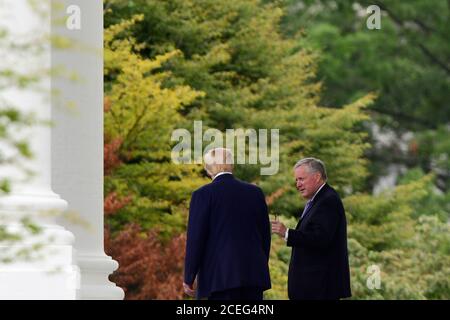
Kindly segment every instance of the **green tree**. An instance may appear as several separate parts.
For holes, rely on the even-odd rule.
[[[449,11],[448,3],[444,1],[431,1],[417,0],[404,2],[391,0],[375,1],[311,1],[286,0],[287,9],[283,22],[284,30],[289,34],[306,33],[307,43],[322,52],[319,70],[319,77],[324,78],[325,86],[322,98],[325,105],[335,106],[345,104],[369,91],[377,90],[380,98],[370,108],[378,113],[390,116],[391,124],[410,129],[436,128],[438,124],[447,124],[450,120],[447,105],[450,86],[450,69],[448,65],[450,50],[446,43],[446,33]],[[365,24],[369,15],[365,9],[371,5],[377,5],[382,9],[381,30],[369,30]]]
[[[171,133],[182,120],[178,111],[185,105],[202,96],[202,92],[193,90],[186,86],[175,86],[170,89],[161,87],[163,80],[170,76],[169,72],[161,71],[161,66],[180,52],[174,51],[158,56],[154,59],[145,59],[138,53],[142,47],[129,34],[130,30],[136,22],[142,20],[142,16],[136,16],[131,19],[105,29],[105,50],[104,54],[105,68],[105,90],[106,94],[105,107],[105,149],[114,145],[112,154],[105,152],[107,162],[114,156],[118,158],[114,165],[109,167],[105,181],[105,193],[107,197],[112,195],[117,197],[118,201],[126,199],[127,205],[121,206],[108,220],[113,232],[120,230],[127,222],[138,222],[146,231],[150,228],[160,228],[166,235],[183,229],[185,222],[186,200],[193,189],[205,181],[198,173],[200,167],[175,165],[171,160]]]
[[[105,17],[107,32],[105,47],[106,85],[107,96],[105,121],[108,145],[114,150],[105,193],[117,192],[124,202],[117,204],[118,212],[107,219],[116,229],[126,222],[136,221],[148,228],[163,228],[168,235],[185,228],[180,216],[166,213],[186,211],[186,201],[194,187],[206,182],[198,166],[176,166],[170,162],[170,131],[177,127],[192,130],[193,120],[203,120],[204,126],[224,130],[229,128],[280,129],[280,165],[278,175],[260,176],[260,166],[237,166],[236,175],[240,178],[259,184],[265,192],[272,212],[277,212],[290,227],[294,227],[297,214],[302,204],[293,185],[292,166],[302,156],[315,156],[326,161],[331,184],[343,195],[349,218],[349,238],[354,298],[419,298],[448,297],[448,271],[445,267],[448,246],[447,225],[435,217],[440,208],[427,211],[426,201],[433,193],[433,178],[412,172],[396,190],[377,196],[364,193],[370,166],[365,156],[370,148],[364,122],[371,121],[367,109],[376,99],[367,86],[357,94],[349,93],[344,101],[321,104],[321,85],[315,80],[317,65],[323,55],[304,39],[281,34],[280,23],[285,15],[278,2],[234,0],[223,2],[209,0],[183,1],[107,0],[104,6],[113,12]],[[274,239],[270,263],[274,286],[265,297],[285,299],[288,261],[290,251],[280,239]],[[378,264],[382,272],[382,290],[369,290],[366,285],[367,266]],[[151,140],[153,130],[158,130],[158,140],[149,146],[146,139]],[[147,125],[133,124],[142,112]],[[177,99],[166,97],[180,91],[186,93]],[[107,34],[118,28],[112,37]],[[144,15],[139,18],[132,18],[139,13]],[[142,69],[147,63],[154,66]],[[407,271],[405,275],[397,267]],[[164,104],[165,98],[172,102]],[[156,118],[155,112],[163,114]]]
[[[231,1],[227,2],[207,1],[107,1],[105,6],[113,11],[104,19],[108,28],[105,37],[106,88],[108,97],[105,122],[108,136],[113,124],[113,114],[117,114],[117,122],[121,127],[135,117],[138,106],[149,105],[127,98],[133,90],[126,86],[139,86],[138,92],[140,97],[150,85],[140,86],[141,78],[117,77],[111,63],[125,63],[131,67],[119,67],[123,72],[140,64],[133,59],[156,61],[179,52],[152,73],[159,77],[156,93],[163,87],[168,93],[183,85],[205,93],[203,97],[192,99],[178,108],[175,104],[170,107],[180,113],[169,118],[181,120],[180,126],[192,130],[193,120],[203,120],[206,126],[223,130],[229,128],[280,129],[280,164],[279,175],[260,176],[259,166],[237,166],[236,176],[259,184],[271,198],[271,209],[288,216],[294,216],[302,204],[292,185],[292,166],[300,157],[313,155],[326,160],[332,183],[344,193],[359,189],[367,174],[363,154],[369,146],[365,141],[367,136],[360,124],[368,118],[363,109],[373,101],[374,95],[369,95],[339,109],[318,106],[320,85],[314,82],[316,55],[297,46],[296,40],[282,38],[278,28],[283,13],[275,4],[264,5],[257,1]],[[162,166],[143,166],[142,157],[132,163],[123,156],[137,151],[121,141],[117,148],[122,162],[106,180],[114,179],[114,188],[107,187],[107,193],[119,190],[125,196],[126,192],[151,183],[146,192],[140,192],[140,203],[159,204],[161,191],[168,192],[171,198],[163,198],[165,204],[172,207],[176,204],[175,191],[169,187],[158,189],[162,184],[155,183],[166,178]],[[124,206],[108,220],[117,227],[131,220],[145,223],[146,228],[155,226],[154,221],[147,223],[151,216],[161,222],[159,226],[173,232],[176,222],[165,217],[163,209],[150,214],[145,206],[133,204]],[[270,298],[286,298],[286,276],[289,248],[281,249],[281,243],[274,241],[271,264],[274,275],[274,289],[266,295]],[[139,44],[139,51],[127,44],[126,52],[119,52],[123,44],[109,45],[109,31],[123,24],[122,19],[128,19],[139,11],[145,16],[126,33],[115,31],[115,41]],[[148,145],[138,152],[153,160],[159,148],[150,149]],[[145,127],[144,137],[160,125],[159,119]],[[161,148],[169,148],[170,142],[159,140]],[[157,136],[170,138],[170,131],[166,130]],[[187,196],[194,186],[184,184]],[[116,113],[120,109],[129,111],[129,115]],[[122,138],[127,134],[121,133],[111,136]],[[128,58],[131,52],[136,53],[136,57]],[[155,109],[146,116],[154,117]],[[158,113],[167,111],[159,106]],[[188,165],[175,170],[187,170]],[[119,181],[129,181],[120,187]],[[149,74],[140,70],[138,74]],[[158,72],[166,74],[164,79]],[[109,86],[118,82],[120,86]]]
[[[431,176],[424,176],[420,179],[411,181],[401,185],[390,191],[375,197],[362,194],[353,195],[345,199],[349,228],[349,246],[353,296],[357,299],[448,299],[450,295],[450,254],[450,227],[447,222],[439,220],[438,215],[430,215],[428,207],[424,206],[432,193],[429,187],[433,185]],[[367,280],[370,275],[369,266],[377,266],[381,272],[381,287],[377,289],[367,287]]]
[[[363,110],[374,98],[370,95],[352,103],[341,109],[323,108],[318,105],[320,85],[314,81],[316,57],[313,53],[298,46],[297,41],[284,38],[278,30],[283,11],[275,4],[263,4],[259,1],[229,1],[225,3],[214,1],[120,1],[106,1],[106,6],[112,9],[112,15],[105,19],[106,26],[138,12],[144,15],[143,20],[134,29],[133,34],[139,43],[146,44],[140,53],[149,58],[175,50],[182,52],[163,67],[172,73],[163,84],[169,86],[186,85],[206,93],[204,97],[184,106],[180,111],[184,116],[184,127],[192,130],[193,120],[203,120],[206,125],[221,130],[229,128],[275,128],[280,130],[280,174],[270,177],[261,177],[258,166],[244,166],[237,169],[238,177],[260,183],[266,193],[273,193],[291,184],[291,167],[300,156],[315,155],[330,163],[329,169],[334,183],[342,190],[358,189],[367,173],[365,167],[366,163],[362,156],[368,146],[365,141],[366,135],[359,124],[367,118]],[[296,206],[293,192],[285,192],[273,206],[293,214]]]
[[[321,102],[327,106],[339,106],[364,95],[369,91],[376,91],[379,97],[369,108],[377,124],[400,140],[405,131],[413,131],[414,137],[405,151],[395,143],[389,147],[373,148],[368,154],[371,160],[369,187],[373,186],[379,176],[387,173],[388,163],[400,164],[410,168],[418,166],[425,171],[437,174],[437,187],[446,193],[449,189],[450,176],[448,162],[444,160],[449,158],[450,149],[445,142],[450,140],[450,132],[448,128],[450,121],[450,114],[448,105],[450,88],[450,49],[447,44],[448,22],[450,11],[448,2],[420,0],[406,1],[384,0],[371,1],[285,0],[286,14],[283,18],[283,31],[289,35],[303,35],[299,39],[300,45],[320,51],[318,77],[325,84]],[[366,21],[369,15],[365,9],[371,5],[378,5],[382,10],[380,30],[369,30],[366,26]],[[430,144],[430,137],[434,138]]]

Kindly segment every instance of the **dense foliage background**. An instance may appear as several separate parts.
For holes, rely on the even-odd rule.
[[[258,184],[266,194],[271,214],[278,213],[289,226],[295,226],[297,215],[304,205],[293,186],[292,165],[301,157],[312,156],[322,159],[327,164],[329,183],[340,192],[347,210],[353,299],[450,299],[449,154],[450,150],[449,65],[449,46],[444,34],[449,15],[448,3],[441,1],[375,1],[382,9],[382,30],[366,29],[366,1],[353,1],[159,0],[105,0],[105,215],[106,251],[121,264],[111,279],[126,290],[126,299],[183,299],[182,286],[185,233],[190,195],[193,190],[209,181],[200,165],[177,165],[171,161],[171,134],[174,129],[185,128],[192,132],[193,120],[203,120],[203,129],[254,128],[280,128],[280,171],[274,176],[260,176],[258,166],[237,166],[236,175],[241,179]],[[270,263],[273,288],[265,293],[266,299],[286,299],[287,268],[291,251],[280,238],[273,237]],[[381,270],[381,288],[371,290],[368,285],[373,264]]]

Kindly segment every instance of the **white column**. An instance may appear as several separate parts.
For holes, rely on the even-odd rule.
[[[81,285],[79,293],[79,299],[123,299],[124,291],[108,280],[108,276],[118,268],[118,263],[104,253],[103,190],[103,5],[102,0],[62,0],[63,11],[54,15],[70,17],[70,28],[66,25],[54,28],[53,33],[69,38],[74,47],[69,50],[53,50],[52,62],[54,66],[61,66],[76,73],[77,81],[54,81],[52,86],[60,92],[60,96],[54,98],[55,103],[59,103],[59,107],[52,110],[55,126],[52,132],[52,157],[54,164],[52,175],[54,190],[69,201],[69,211],[73,212],[90,226],[62,223],[75,234],[75,246],[77,254],[77,262],[81,270]]]
[[[51,190],[51,143],[50,126],[37,125],[30,128],[18,130],[14,134],[26,139],[29,143],[34,156],[33,160],[21,161],[24,166],[33,171],[34,177],[24,182],[23,171],[14,166],[7,166],[3,164],[0,168],[0,176],[10,178],[13,183],[12,192],[7,196],[0,197],[0,215],[2,226],[15,233],[24,235],[24,239],[19,242],[0,242],[0,250],[3,254],[8,251],[14,252],[40,242],[43,248],[32,252],[30,261],[20,261],[16,255],[12,263],[0,263],[0,300],[7,299],[75,299],[78,274],[78,268],[74,265],[72,244],[74,240],[73,234],[56,223],[54,218],[48,216],[48,212],[63,212],[68,204]],[[48,10],[46,17],[37,16],[26,0],[14,0],[3,3],[0,26],[7,30],[14,42],[31,44],[41,35],[50,34],[50,19]],[[38,84],[39,90],[29,87],[22,88],[11,85],[1,91],[1,97],[24,113],[34,112],[39,119],[49,121],[51,116],[50,93],[51,86],[48,77],[43,76]],[[50,43],[43,43],[41,38],[32,48],[43,44],[42,51],[29,50],[1,52],[0,69],[13,69],[15,72],[28,75],[40,69],[49,71],[50,65]],[[28,216],[34,223],[43,229],[37,236],[25,235],[23,226],[19,221],[23,216]],[[13,151],[6,144],[0,144],[2,154]]]

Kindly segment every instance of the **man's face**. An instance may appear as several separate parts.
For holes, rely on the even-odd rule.
[[[302,165],[294,170],[294,175],[296,183],[296,187],[300,194],[306,199],[311,199],[317,190],[320,186],[322,181],[321,176],[319,172],[314,172],[310,173],[306,165]]]

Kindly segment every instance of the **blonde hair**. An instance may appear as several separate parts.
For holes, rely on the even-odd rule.
[[[226,148],[215,148],[208,151],[204,156],[204,165],[205,169],[210,176],[213,177],[221,172],[233,172],[233,156],[231,150]]]

